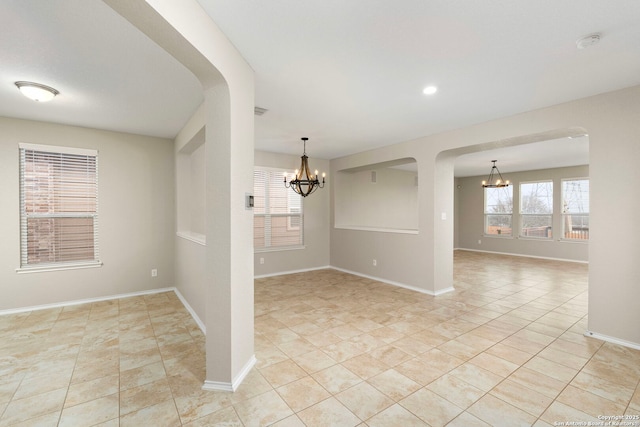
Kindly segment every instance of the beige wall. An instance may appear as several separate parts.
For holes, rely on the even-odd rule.
[[[640,180],[640,120],[640,86],[554,106],[333,160],[331,164],[332,173],[339,170],[406,157],[416,157],[420,177],[419,196],[419,234],[404,236],[366,231],[331,229],[331,265],[404,284],[432,293],[445,290],[452,286],[454,228],[453,224],[454,196],[453,163],[458,155],[475,151],[588,133],[590,145],[589,165],[591,206],[590,221],[592,231],[589,247],[590,272],[589,277],[589,329],[598,335],[640,345],[640,311],[635,306],[640,296],[640,265],[637,261],[640,255],[637,237],[640,233],[640,223],[634,219],[640,209],[640,198],[632,197]],[[374,250],[378,260],[378,268],[369,265]]]
[[[175,238],[175,286],[191,307],[202,324],[206,324],[206,297],[207,293],[206,262],[206,193],[205,189],[206,181],[205,158],[204,105],[201,105],[175,138],[174,148],[175,162],[175,171],[177,231]]]
[[[334,210],[336,227],[381,229],[413,231],[418,231],[418,198],[417,173],[410,171],[384,167],[377,167],[373,169],[350,171],[339,171],[335,176],[335,199]],[[375,182],[372,182],[372,173],[375,173]]]
[[[509,179],[513,185],[514,210],[513,219],[513,237],[484,236],[484,192],[480,184],[486,176],[460,178],[456,180],[456,203],[455,210],[458,216],[456,220],[457,232],[457,248],[492,252],[507,253],[529,256],[588,262],[588,242],[573,242],[560,240],[562,227],[561,204],[561,180],[568,178],[583,178],[589,175],[588,166],[559,168],[504,174],[505,179]],[[553,227],[554,239],[526,239],[518,237],[518,217],[519,186],[520,182],[529,182],[538,180],[554,180],[554,210]]]
[[[321,268],[329,266],[329,196],[333,177],[328,174],[325,186],[304,199],[304,249],[256,252],[254,254],[254,270],[256,276],[274,275],[286,272]],[[300,168],[300,156],[288,155],[255,151],[255,166],[282,168],[292,171]],[[318,169],[320,173],[329,171],[329,161],[310,157],[309,162],[312,169]],[[265,263],[260,263],[261,257]]]
[[[96,298],[174,286],[174,238],[173,145],[171,140],[47,123],[6,118],[0,118],[0,187],[2,196],[0,230],[2,241],[0,248],[0,310]],[[15,272],[20,263],[18,142],[96,149],[99,151],[99,246],[103,267],[60,271],[23,273]],[[152,268],[158,269],[158,277],[151,278]]]

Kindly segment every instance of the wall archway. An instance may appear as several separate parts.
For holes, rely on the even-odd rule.
[[[573,138],[588,135],[587,130],[581,127],[570,127],[572,128],[561,129],[493,141],[442,151],[437,154],[435,160],[435,206],[445,206],[449,212],[455,212],[454,205],[454,176],[455,160],[461,155],[484,151],[537,143],[544,141],[566,138]],[[434,244],[439,250],[435,251],[434,274],[436,282],[440,283],[442,287],[453,287],[453,259],[455,220],[447,222],[445,227],[436,214],[434,226]]]

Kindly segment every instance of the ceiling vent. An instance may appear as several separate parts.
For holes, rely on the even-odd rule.
[[[254,109],[254,114],[258,116],[262,116],[264,113],[268,111],[267,109],[255,106]]]

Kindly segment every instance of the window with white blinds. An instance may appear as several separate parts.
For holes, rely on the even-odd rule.
[[[283,179],[284,170],[267,168],[255,168],[254,173],[254,249],[258,251],[267,250],[288,249],[303,246],[303,198],[299,195],[284,186]]]
[[[92,264],[99,264],[98,239],[98,164],[97,151],[72,148],[27,144],[20,144],[20,200],[21,268]]]

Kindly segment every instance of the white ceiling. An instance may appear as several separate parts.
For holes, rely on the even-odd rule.
[[[256,116],[256,149],[300,155],[300,136],[310,137],[307,150],[310,157],[333,158],[613,90],[640,84],[640,2],[636,0],[511,0],[457,0],[326,0],[313,2],[290,0],[197,0],[256,71],[256,105],[269,110],[262,116]],[[0,115],[167,137],[173,137],[202,101],[200,85],[192,74],[99,0],[1,0],[0,5],[0,59]],[[477,154],[497,158],[501,172],[520,167],[533,169],[561,158],[558,142],[527,147],[519,146],[510,152]],[[13,84],[16,80],[30,80],[56,87],[62,94],[49,104],[36,104],[22,97]],[[577,50],[575,40],[593,32],[601,32],[602,42],[588,49]],[[480,162],[480,175],[490,168],[489,158],[468,156],[470,163]],[[440,90],[430,98],[422,94],[423,87],[435,83]],[[477,175],[463,169],[464,157],[456,164],[456,175]],[[566,158],[580,158],[573,149]]]
[[[492,165],[492,160],[497,160],[496,165],[501,173],[505,173],[529,170],[546,169],[589,164],[589,144],[587,136],[556,139],[521,145],[481,151],[462,155],[455,159],[455,177],[482,176],[488,175]]]
[[[46,121],[147,135],[173,138],[201,103],[203,99],[201,87],[194,75],[100,0],[0,0],[0,65],[0,116],[4,116]],[[32,81],[56,88],[61,93],[52,102],[38,104],[22,96],[13,83],[20,80]]]

